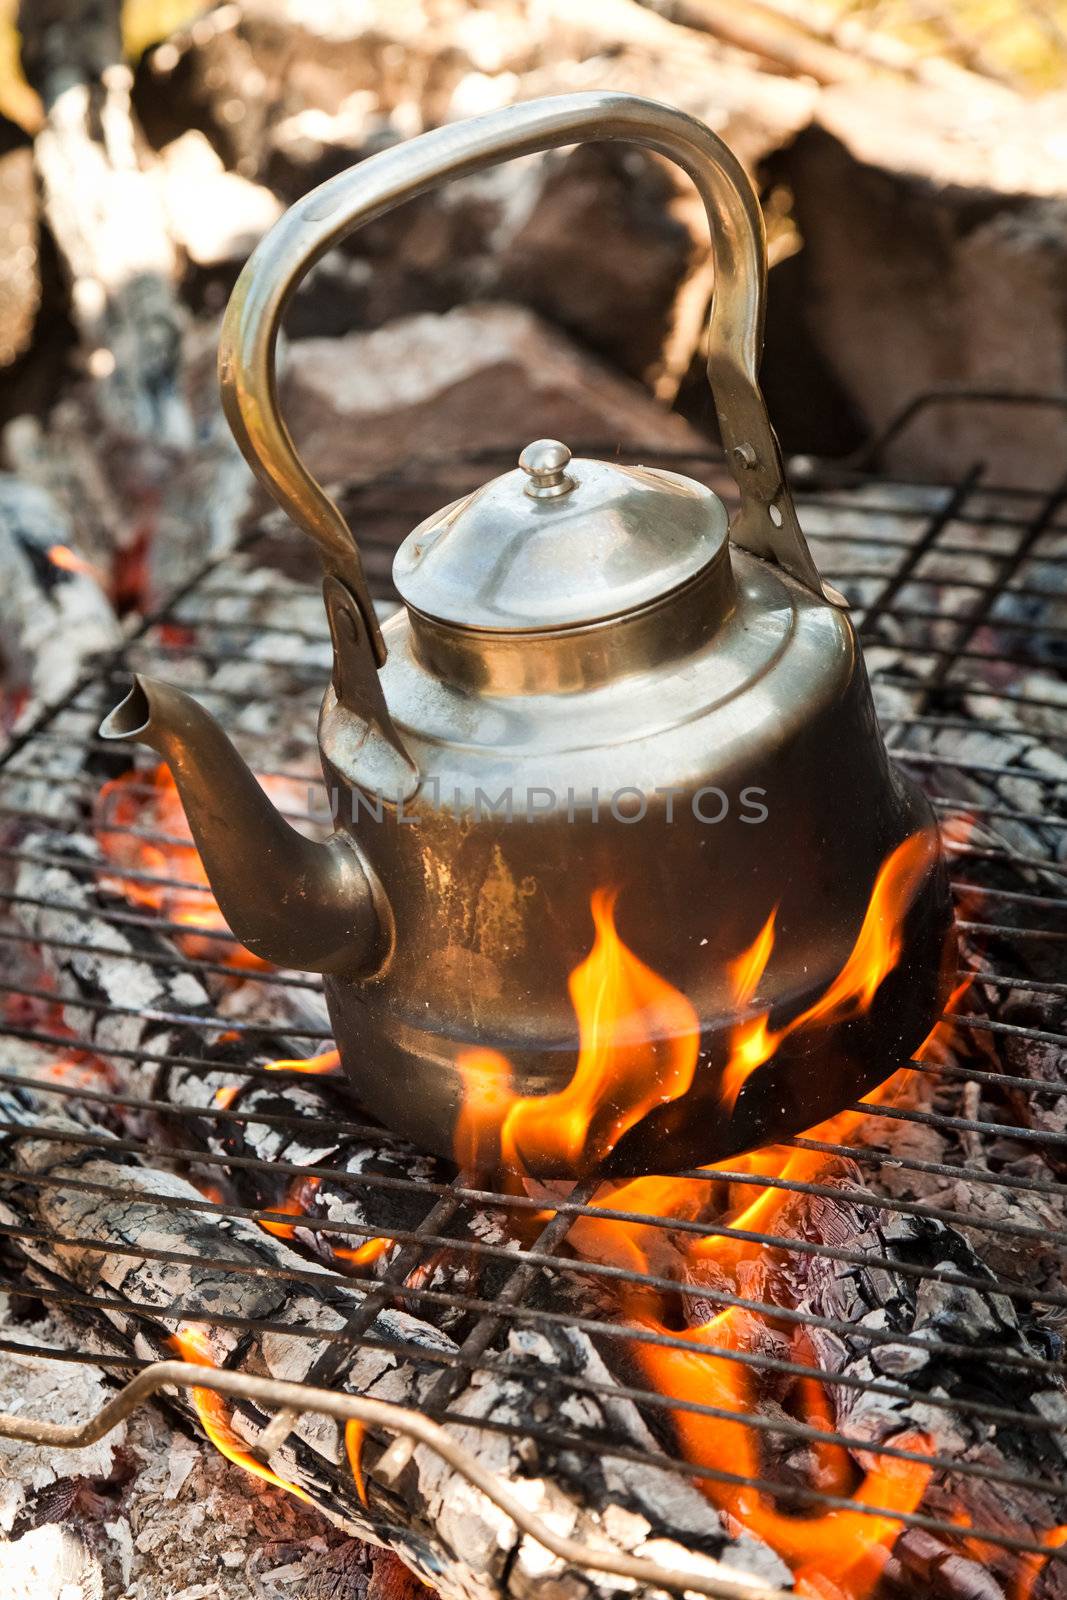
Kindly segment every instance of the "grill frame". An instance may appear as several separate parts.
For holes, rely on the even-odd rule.
[[[851,546],[871,544],[882,554],[900,549],[871,597],[855,608],[861,639],[876,649],[883,625],[906,630],[911,623],[948,620],[954,635],[947,641],[909,650],[909,669],[926,662],[928,669],[918,669],[920,682],[871,667],[875,688],[906,689],[916,695],[919,705],[910,718],[893,717],[893,725],[904,730],[910,725],[952,728],[954,718],[937,711],[937,701],[968,682],[966,675],[982,662],[1028,667],[1054,675],[1055,668],[1040,660],[1041,648],[1060,647],[1067,631],[1017,618],[1002,625],[1015,636],[1010,650],[1000,654],[979,648],[984,630],[999,619],[994,615],[1006,594],[1024,600],[1057,600],[1057,591],[1023,581],[1043,539],[1059,533],[1067,540],[1067,475],[1042,492],[985,486],[981,466],[971,467],[952,485],[929,486],[870,476],[865,466],[803,462],[792,464],[798,504],[802,518],[830,505],[837,514],[848,507],[841,495],[855,494],[857,515],[868,519],[870,531],[837,534],[827,531],[813,536],[821,564],[833,584],[859,582],[859,572],[835,569],[824,553],[837,539]],[[505,1196],[461,1183],[421,1185],[437,1194],[434,1204],[418,1228],[396,1234],[399,1244],[382,1278],[367,1278],[368,1293],[353,1326],[326,1336],[322,1330],[310,1330],[316,1338],[327,1337],[326,1356],[311,1371],[312,1384],[332,1395],[331,1387],[343,1349],[352,1339],[374,1347],[366,1333],[378,1311],[389,1304],[417,1308],[444,1300],[451,1308],[465,1306],[473,1321],[453,1361],[443,1362],[424,1410],[439,1422],[462,1421],[470,1425],[467,1417],[457,1418],[447,1409],[461,1379],[478,1369],[500,1362],[499,1352],[493,1349],[501,1333],[524,1322],[552,1322],[554,1316],[571,1326],[604,1334],[606,1323],[522,1305],[528,1288],[546,1271],[621,1283],[638,1281],[627,1270],[569,1259],[564,1253],[567,1234],[577,1216],[620,1217],[622,1219],[667,1227],[669,1221],[639,1214],[613,1212],[610,1207],[591,1210],[587,1203],[597,1185],[591,1179],[560,1204],[531,1244],[515,1253],[505,1247],[449,1237],[446,1229],[461,1207],[491,1204],[495,1208],[536,1211],[542,1203],[523,1196]],[[120,650],[78,681],[60,701],[44,709],[0,756],[0,821],[55,825],[54,816],[4,804],[4,784],[16,773],[20,779],[32,772],[32,754],[46,751],[50,743],[70,741],[69,718],[88,717],[94,730],[97,715],[117,699],[120,675],[140,665],[139,653],[155,649],[164,677],[168,663],[186,654],[205,661],[243,658],[201,648],[201,642],[186,644],[167,641],[160,649],[158,632],[191,622],[183,608],[208,594],[218,598],[226,592],[212,581],[261,542],[277,538],[273,520],[243,541],[239,550],[208,561],[177,593],[133,631]],[[979,920],[965,919],[960,926],[971,935],[1057,945],[1067,942],[1067,926],[1054,926],[1055,915],[1067,905],[1064,895],[1052,892],[1067,874],[1067,864],[1029,858],[1008,848],[1005,852],[969,850],[965,843],[952,850],[955,887],[978,893],[1008,908],[1007,912]],[[383,598],[384,556],[394,547],[396,537],[425,513],[417,509],[423,497],[428,510],[455,497],[457,474],[472,486],[490,470],[503,470],[509,463],[497,452],[473,452],[460,462],[414,463],[397,472],[384,474],[352,491],[355,509],[363,508],[359,518],[361,544],[367,550],[371,588]],[[514,1263],[503,1289],[491,1302],[404,1284],[432,1252],[469,1250],[486,1258],[504,1258]],[[1022,1230],[919,1201],[908,1202],[867,1189],[735,1172],[733,1182],[815,1196],[850,1200],[907,1215],[910,1211],[951,1224],[964,1222],[1022,1237]],[[266,1113],[242,1113],[239,1107],[194,1110],[168,1102],[30,1079],[0,1070],[0,1084],[31,1084],[35,1092],[149,1111],[165,1111],[168,1117],[194,1116],[221,1124],[274,1121],[279,1125],[309,1131],[308,1120],[298,1116],[269,1118]],[[908,587],[925,581],[951,584],[951,579],[924,579],[922,569],[928,558],[972,559],[977,552],[999,564],[992,579],[960,578],[956,587],[975,592],[975,601],[958,616],[947,619],[901,600]],[[752,1427],[801,1439],[823,1437],[870,1453],[925,1460],[953,1472],[991,1478],[1006,1485],[1058,1490],[1064,1501],[1063,1521],[1067,1521],[1067,1490],[1051,1481],[1015,1477],[982,1465],[871,1445],[847,1434],[827,1434],[791,1420],[744,1418]],[[992,1289],[1022,1303],[1067,1312],[1067,1294],[1036,1294],[1024,1284],[989,1282],[919,1264],[894,1262],[894,1270],[913,1277],[934,1277],[962,1288]],[[834,1245],[783,1239],[781,1235],[707,1224],[669,1222],[672,1231],[718,1234],[862,1266],[868,1258]],[[977,1138],[1012,1138],[1024,1145],[1067,1145],[1067,1135],[939,1114],[939,1125]],[[954,870],[959,862],[1002,863],[1043,877],[1033,892],[961,883]],[[143,1050],[102,1049],[94,1039],[71,1039],[68,1035],[10,1023],[0,1025],[0,1035],[55,1046],[59,1050],[79,1049],[79,1045],[104,1058],[142,1057]],[[1017,1089],[1028,1085],[1034,1094],[1067,1094],[1067,1082],[912,1063],[913,1071],[936,1072]],[[0,1338],[0,1352],[15,1351],[57,1361],[87,1361],[120,1374],[146,1365],[134,1358],[60,1349],[46,1350]],[[1028,1028],[975,1014],[953,1018],[960,1029],[1017,1034],[1033,1044],[1053,1049],[1067,1042],[1067,1035],[1045,1028]],[[1016,768],[951,762],[945,756],[890,747],[896,759],[921,774],[950,765],[975,776],[1021,775]],[[257,1033],[276,1033],[276,1024],[172,1012],[149,1013],[159,1022],[206,1029],[230,1028],[253,1040]],[[197,1153],[197,1164],[208,1167],[237,1165],[269,1170],[276,1175],[314,1176],[317,1172],[333,1181],[344,1182],[334,1169]],[[1065,1432],[1065,1424],[1014,1409],[973,1402],[971,1409],[986,1420],[1053,1434]],[[765,1483],[760,1486],[778,1501],[826,1509],[845,1504],[875,1517],[879,1507],[857,1508],[850,1502],[799,1486]],[[745,1352],[717,1352],[760,1370],[815,1374],[824,1383],[860,1386],[852,1374],[834,1374]],[[250,1318],[207,1315],[202,1307],[144,1307],[153,1320],[205,1321],[263,1331],[270,1325]],[[1008,973],[981,973],[981,982],[1010,992],[1016,987],[1027,994],[1041,994],[1051,1003],[1067,995],[1067,984],[1054,979],[1019,980]],[[720,455],[654,452],[657,459],[696,476],[711,475],[717,489],[727,490]],[[862,1171],[881,1164],[871,1149],[801,1137],[783,1142],[791,1146],[854,1160]],[[1061,1361],[1037,1360],[1018,1351],[995,1350],[997,1362],[1042,1376],[1067,1379],[1067,1352]],[[970,1529],[971,1537],[1052,1560],[1067,1559],[1031,1539],[1007,1537],[996,1530]],[[190,1150],[176,1145],[171,1150],[133,1140],[107,1141],[107,1152],[184,1161]],[[77,1305],[81,1297],[39,1286],[0,1281],[0,1290],[58,1306]],[[1062,710],[1055,701],[981,684],[981,696],[1001,704],[1010,712],[1011,705]],[[708,1587],[691,1574],[669,1574],[660,1568],[640,1574],[645,1581],[656,1581],[663,1587],[701,1590],[703,1593],[730,1593],[729,1585]],[[1030,1178],[999,1180],[987,1173],[969,1174],[978,1183],[1005,1182],[1022,1193],[1040,1191],[1067,1198],[1067,1184]],[[286,1222],[287,1215],[268,1209],[219,1205],[208,1200],[192,1205],[204,1213]],[[792,1313],[778,1306],[750,1302],[703,1288],[689,1292],[713,1303],[718,1297],[724,1306],[745,1306],[788,1323]],[[1034,824],[1043,829],[1064,828],[1067,822],[1010,808],[987,807],[984,812],[990,818]],[[260,1453],[266,1455],[284,1439],[297,1413],[288,1402],[260,1442]],[[146,926],[161,932],[188,930],[162,920],[158,916],[127,909],[113,913],[117,925]],[[188,970],[199,975],[232,974],[221,962],[185,956],[166,963],[171,970]],[[945,1534],[959,1531],[942,1519],[921,1514],[890,1513],[902,1524]],[[672,1467],[688,1477],[737,1477],[655,1455],[645,1458],[659,1467]],[[935,1114],[891,1106],[862,1108],[868,1116],[920,1121]],[[610,1391],[639,1401],[645,1407],[679,1406],[677,1402],[620,1384]],[[939,398],[918,396],[886,433],[892,437]],[[891,1157],[894,1167],[911,1163],[919,1171],[933,1171],[936,1175],[960,1177],[960,1169],[952,1164],[916,1162],[914,1158]],[[288,973],[267,973],[260,980],[316,990],[319,980]],[[313,1050],[331,1037],[327,1028],[286,1029]],[[147,886],[188,888],[180,879],[123,870],[122,877],[141,878]],[[56,999],[54,994],[0,981],[0,995]],[[1065,782],[1054,774],[1025,770],[1026,779],[1041,784],[1050,797]],[[358,1231],[350,1223],[331,1224],[328,1219],[316,1218],[315,1230],[327,1234],[332,1228],[359,1243]],[[120,1015],[123,1009],[80,995],[69,997],[82,1011],[97,1008]],[[234,1076],[244,1074],[246,1082],[266,1081],[268,1072],[262,1067],[241,1068],[227,1063]],[[1047,926],[1014,928],[1009,917],[1022,908]],[[577,1449],[589,1449],[588,1440],[565,1440],[562,1434],[550,1430],[546,1441],[559,1448],[565,1441]],[[1061,1236],[1039,1226],[1032,1231],[1045,1242],[1067,1246],[1067,1228]],[[86,752],[113,755],[91,732],[80,740]],[[900,535],[874,536],[877,519],[900,523]],[[0,860],[30,859],[17,843],[0,848]],[[330,1133],[370,1134],[369,1125],[354,1120]],[[167,842],[167,837],[151,830],[121,829],[150,842]],[[951,796],[934,796],[938,809],[948,814],[961,807]],[[0,928],[0,950],[5,942],[26,940],[19,929]],[[160,1057],[162,1064],[203,1065],[196,1056]],[[984,528],[1005,546],[994,551],[981,548]],[[71,781],[71,790],[83,787],[87,801],[96,783],[88,777]],[[874,1391],[899,1395],[907,1386],[885,1380]],[[9,910],[19,901],[8,888],[0,889],[0,906]],[[27,1131],[25,1125],[0,1121],[0,1135]],[[642,1336],[671,1347],[671,1337],[646,1330]],[[961,1410],[961,1401],[930,1399],[950,1411]],[[0,1224],[0,1236],[17,1240],[20,1230]],[[308,686],[325,681],[325,670],[312,669]],[[589,1382],[570,1374],[566,1381],[580,1392]],[[1043,556],[1053,567],[1067,563],[1067,556]],[[1036,403],[1064,403],[1062,397],[1032,397]],[[905,537],[909,519],[920,523],[913,538]],[[0,1170],[0,1185],[13,1181],[13,1174]],[[322,1281],[322,1268],[308,1266],[317,1283]],[[585,447],[590,454],[613,453],[595,445]],[[900,1334],[885,1334],[885,1342],[902,1343]],[[287,1324],[278,1330],[297,1338],[299,1333]],[[811,1326],[810,1312],[792,1314]],[[659,1280],[659,1286],[678,1292],[678,1285]],[[620,1459],[635,1459],[635,1452],[619,1450]],[[229,621],[219,626],[232,633],[239,625]],[[210,625],[202,621],[194,625],[205,636]],[[66,856],[59,863],[69,871],[75,864]],[[208,935],[225,946],[227,934]],[[421,1362],[429,1358],[421,1346],[416,1353]],[[972,728],[974,724],[959,717],[960,728]],[[658,1281],[647,1275],[641,1281],[651,1287]],[[234,1263],[220,1260],[216,1265],[223,1270]],[[92,1248],[92,1240],[78,1241],[82,1248]],[[877,503],[879,488],[885,493],[884,504]],[[386,1186],[404,1180],[375,1180]],[[965,529],[979,544],[961,537]],[[944,398],[960,404],[959,393]],[[621,1336],[618,1326],[611,1326],[612,1337]],[[163,1259],[176,1259],[173,1252],[162,1252]],[[343,1282],[361,1284],[346,1273]],[[714,1416],[722,1408],[703,1408]],[[1054,732],[1042,736],[1055,744]],[[29,751],[31,768],[22,765]],[[321,639],[328,638],[324,618]],[[923,1350],[937,1349],[927,1340]],[[17,1182],[32,1182],[20,1173]],[[140,1390],[129,1403],[139,1403]],[[134,1253],[150,1255],[142,1246]]]

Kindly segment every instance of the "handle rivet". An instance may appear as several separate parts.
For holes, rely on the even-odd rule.
[[[732,454],[741,467],[747,470],[753,469],[757,464],[757,456],[754,448],[751,444],[745,443],[734,447]]]
[[[576,480],[565,471],[571,459],[571,450],[559,440],[540,439],[528,444],[519,456],[518,465],[527,475],[525,494],[537,499],[549,499],[564,496],[576,487]]]

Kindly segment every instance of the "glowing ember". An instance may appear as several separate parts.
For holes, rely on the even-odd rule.
[[[590,902],[596,937],[590,954],[570,975],[569,991],[578,1021],[579,1051],[574,1075],[564,1089],[552,1094],[521,1097],[510,1092],[507,1059],[493,1051],[466,1051],[456,1061],[465,1083],[464,1105],[457,1131],[457,1159],[465,1169],[497,1150],[505,1163],[518,1170],[535,1164],[574,1169],[601,1161],[627,1131],[655,1107],[685,1095],[693,1080],[699,1046],[699,1020],[687,998],[639,960],[621,940],[614,925],[615,894],[596,890]]]
[[[61,569],[82,574],[91,577],[100,585],[106,589],[108,585],[107,575],[94,565],[63,544],[57,544],[50,547],[47,553],[52,564]]]
[[[231,944],[213,936],[229,930],[210,888],[200,856],[194,845],[174,779],[165,763],[147,771],[132,771],[103,785],[95,807],[94,825],[100,850],[116,872],[111,884],[131,902],[151,909],[190,931],[177,935],[176,942],[187,955],[251,969],[264,969],[269,965],[236,942]],[[262,777],[259,783],[278,805],[294,807],[300,801],[299,785],[289,779]],[[151,840],[131,829],[154,835]]]
[[[1039,1577],[1047,1566],[1050,1558],[1034,1554],[1023,1554],[1020,1558],[1021,1569],[1010,1600],[1031,1600]],[[1067,1543],[1067,1524],[1047,1531],[1040,1540],[1051,1550],[1060,1548]]]
[[[304,1490],[282,1478],[252,1456],[232,1428],[227,1403],[223,1397],[206,1388],[192,1388],[191,1399],[202,1427],[210,1440],[226,1458],[270,1484],[287,1490],[310,1504],[310,1498]],[[171,1340],[182,1360],[214,1368],[218,1364],[212,1359],[208,1340],[201,1329],[182,1324]]]
[[[937,834],[926,829],[907,838],[881,866],[857,938],[846,964],[818,1000],[778,1030],[770,1029],[768,1012],[736,1027],[731,1040],[731,1055],[723,1075],[721,1097],[724,1106],[731,1111],[746,1080],[758,1068],[772,1058],[783,1040],[799,1030],[842,1022],[868,1010],[879,987],[900,960],[904,918],[935,861],[938,848]],[[741,1005],[755,992],[773,947],[773,915],[752,948],[734,967],[741,974],[734,996]]]

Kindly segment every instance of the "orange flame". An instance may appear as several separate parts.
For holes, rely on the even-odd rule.
[[[360,1499],[364,1506],[368,1505],[365,1481],[362,1466],[362,1451],[365,1434],[365,1425],[356,1419],[351,1419],[346,1422],[344,1438],[347,1457]]]
[[[730,1058],[722,1076],[721,1100],[727,1110],[732,1110],[747,1078],[774,1055],[783,1040],[800,1029],[837,1024],[868,1010],[879,987],[900,960],[904,917],[929,872],[939,847],[934,830],[919,830],[898,846],[881,866],[853,950],[836,978],[814,1003],[779,1030],[769,1028],[769,1012],[739,1025],[732,1033]],[[742,1005],[754,993],[773,946],[773,915],[753,946],[735,965],[735,999]]]
[[[615,893],[597,889],[590,900],[596,938],[589,954],[570,974],[569,991],[578,1022],[579,1050],[574,1074],[564,1089],[547,1095],[517,1096],[510,1090],[507,1058],[491,1050],[464,1051],[456,1062],[464,1080],[464,1102],[456,1133],[456,1158],[465,1169],[495,1146],[506,1165],[521,1171],[529,1164],[555,1164],[573,1170],[602,1160],[625,1133],[656,1106],[680,1098],[691,1086],[699,1048],[699,1020],[688,999],[636,957],[619,937],[614,920]]]
[[[776,1509],[770,1496],[753,1485],[701,1477],[698,1485],[711,1501],[765,1541],[790,1564],[802,1593],[809,1580],[829,1579],[851,1600],[867,1594],[877,1579],[902,1524],[897,1518],[838,1508],[817,1515],[787,1515]],[[713,1350],[744,1350],[754,1342],[751,1314],[732,1307],[705,1324],[675,1336],[694,1343],[692,1351],[640,1343],[637,1361],[656,1386],[674,1400],[720,1407],[742,1415],[755,1409],[754,1374],[749,1367],[715,1354]],[[680,1410],[674,1413],[674,1424],[686,1459],[709,1470],[753,1478],[762,1476],[757,1433],[742,1420],[733,1421]],[[933,1469],[922,1463],[887,1458],[864,1474],[852,1497],[856,1504],[909,1514],[919,1506]],[[894,1444],[918,1452],[931,1449],[931,1442],[923,1435],[902,1435]],[[837,1458],[833,1470],[835,1478],[842,1473],[843,1459]],[[657,1331],[669,1331],[648,1319],[643,1325]],[[824,1426],[821,1408],[815,1426]]]
[[[369,1237],[360,1246],[352,1248],[344,1247],[331,1243],[333,1254],[337,1257],[358,1266],[365,1266],[371,1264],[385,1254],[395,1244],[393,1239],[386,1237]]]
[[[104,784],[97,798],[94,823],[100,851],[116,872],[113,883],[129,902],[151,909],[191,931],[175,936],[180,949],[193,958],[216,960],[237,967],[262,971],[270,965],[238,943],[231,945],[209,935],[226,932],[228,927],[209,887],[207,875],[192,838],[174,779],[165,763],[147,771],[134,770]],[[293,780],[268,776],[258,779],[266,792],[279,804],[298,804],[299,787]],[[166,837],[152,842],[129,831],[137,827]],[[145,882],[129,874],[137,872],[175,881],[168,883]]]
[[[297,1176],[282,1200],[270,1207],[272,1212],[301,1217],[307,1217],[314,1196],[320,1187],[321,1179],[315,1175]],[[349,1247],[334,1243],[332,1233],[328,1238],[329,1249],[334,1257],[357,1266],[370,1265],[386,1253],[395,1241],[386,1237],[368,1237],[357,1247]],[[259,1226],[274,1236],[290,1241],[296,1237],[296,1225],[260,1216],[257,1220]],[[310,1217],[308,1226],[314,1228],[314,1219]]]
[[[264,1071],[289,1071],[314,1075],[323,1075],[334,1071],[340,1064],[339,1050],[332,1049],[310,1058],[283,1058],[264,1063]],[[223,1109],[229,1109],[240,1094],[243,1085],[225,1085],[219,1087],[214,1094],[214,1104]]]
[[[228,1459],[271,1485],[285,1489],[307,1503],[311,1503],[310,1497],[303,1489],[279,1476],[249,1453],[232,1428],[227,1404],[224,1398],[210,1389],[195,1387],[190,1392],[192,1402],[205,1433],[214,1446]],[[218,1367],[211,1355],[208,1339],[201,1329],[182,1324],[171,1340],[183,1360],[207,1367]]]
[[[296,1179],[283,1199],[269,1208],[273,1211],[298,1216],[306,1215],[312,1198],[322,1181],[317,1176],[309,1175]],[[295,1237],[295,1225],[275,1221],[265,1218],[257,1218],[259,1226],[276,1237],[291,1240]]]
[[[678,1332],[665,1326],[635,1294],[628,1308],[631,1325],[687,1341],[689,1350],[639,1342],[634,1357],[650,1384],[671,1400],[715,1406],[736,1414],[736,1420],[671,1409],[679,1446],[686,1459],[715,1472],[762,1477],[759,1433],[744,1420],[759,1408],[758,1372],[715,1352],[757,1349],[768,1328],[764,1317],[733,1307],[701,1326]],[[699,1487],[713,1503],[772,1546],[793,1568],[798,1594],[860,1600],[875,1586],[901,1524],[897,1517],[840,1509],[818,1514],[779,1513],[770,1494],[746,1485],[701,1477]],[[733,1174],[814,1180],[832,1168],[833,1158],[824,1152],[768,1147],[705,1169],[705,1178],[653,1177],[636,1179],[596,1198],[593,1206],[698,1221],[721,1196],[723,1217],[733,1229],[768,1233],[781,1226],[777,1214],[797,1196],[771,1183],[752,1194],[752,1187],[729,1182]],[[816,1440],[809,1446],[812,1465],[811,1489],[906,1515],[919,1506],[933,1470],[924,1463],[887,1459],[860,1475],[844,1445]],[[581,1216],[567,1235],[580,1255],[640,1272],[656,1271],[654,1252],[672,1238],[668,1230],[649,1224]],[[734,1278],[743,1263],[766,1258],[769,1246],[721,1234],[673,1236],[673,1243],[695,1266],[708,1259]],[[803,1421],[824,1433],[834,1432],[834,1412],[828,1393],[814,1373],[796,1382],[797,1409]],[[846,1140],[864,1114],[848,1110],[807,1131],[810,1137],[828,1143]],[[867,1105],[891,1098],[909,1075],[903,1070],[864,1098]],[[792,1358],[802,1365],[816,1365],[802,1329],[792,1332]],[[920,1453],[931,1448],[930,1440],[917,1434],[894,1439],[894,1445]],[[769,1272],[760,1292],[771,1297],[778,1280]]]
[[[315,1075],[330,1073],[338,1067],[340,1062],[339,1050],[334,1048],[313,1057],[305,1058],[277,1059],[264,1064],[266,1071],[291,1071]]]

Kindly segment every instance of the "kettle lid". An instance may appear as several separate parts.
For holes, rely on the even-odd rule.
[[[638,609],[681,587],[726,551],[728,518],[725,506],[710,489],[674,472],[572,457],[568,448],[558,441],[541,439],[524,448],[517,467],[423,521],[400,545],[393,567],[395,585],[406,605],[435,620],[471,629],[526,632],[568,628],[607,619]]]

